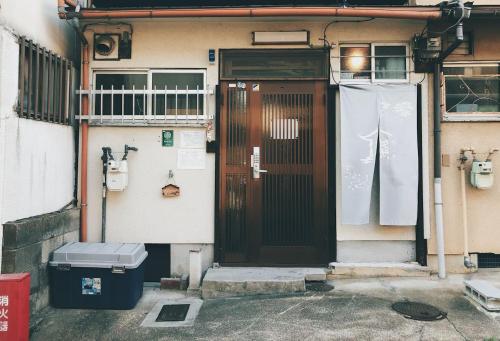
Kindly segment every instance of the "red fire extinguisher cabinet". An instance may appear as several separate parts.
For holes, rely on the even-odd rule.
[[[29,306],[30,294],[30,277],[29,273],[22,273],[18,274],[0,274],[0,340],[19,341],[27,341],[29,338],[29,322],[30,310]]]

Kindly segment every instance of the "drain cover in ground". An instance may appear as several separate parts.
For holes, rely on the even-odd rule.
[[[163,305],[159,314],[155,321],[157,322],[180,321],[184,321],[189,310],[190,304],[173,304],[171,305]]]
[[[306,290],[310,291],[325,292],[330,291],[334,289],[334,286],[331,285],[321,281],[316,281],[318,282],[306,282]]]
[[[431,321],[440,320],[446,317],[446,313],[433,306],[426,304],[415,302],[411,302],[406,301],[402,302],[397,302],[392,305],[392,309],[401,314],[407,318],[416,320],[427,321]]]

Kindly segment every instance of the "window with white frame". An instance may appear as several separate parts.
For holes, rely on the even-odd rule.
[[[340,47],[340,77],[343,82],[349,81],[362,82],[407,82],[409,78],[409,70],[408,45],[400,43],[374,43],[370,44],[342,44]]]
[[[147,99],[145,94],[140,92],[147,89],[147,73],[143,72],[138,72],[134,73],[130,72],[100,72],[95,74],[95,89],[99,91],[104,90],[109,92],[94,95],[94,115],[145,115],[147,112]]]
[[[454,63],[446,64],[443,69],[444,78],[445,108],[446,108],[445,119],[461,119],[470,120],[491,119],[500,120],[500,62],[492,62],[490,63]]]
[[[152,71],[151,76],[151,83],[153,92],[153,110],[155,115],[185,115],[190,116],[203,115],[205,106],[203,92],[205,88],[205,75],[203,72],[162,70],[160,71]],[[168,94],[168,89],[174,92]],[[160,91],[165,89],[165,94]],[[178,93],[183,90],[182,94]]]
[[[341,80],[371,80],[371,71],[370,44],[345,44],[340,46],[340,60]]]
[[[136,116],[150,119],[155,118],[198,118],[206,116],[206,70],[161,70],[137,71],[97,71],[94,75],[94,86],[91,92],[93,103],[93,112],[91,116],[105,117],[113,119],[119,116],[128,119]]]

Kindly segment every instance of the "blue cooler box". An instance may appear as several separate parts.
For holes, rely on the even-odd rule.
[[[132,309],[142,295],[144,276],[144,261],[148,254],[145,250],[144,244],[102,243],[87,243],[71,242],[54,251],[53,260],[49,262],[50,290],[50,301],[52,306],[57,308],[124,309]]]

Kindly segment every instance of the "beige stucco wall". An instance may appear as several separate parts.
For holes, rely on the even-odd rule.
[[[108,231],[113,240],[132,240],[177,243],[204,243],[213,241],[214,175],[215,161],[211,154],[208,158],[207,169],[203,171],[181,171],[175,169],[175,148],[168,150],[161,147],[158,138],[161,128],[90,128],[89,162],[89,238],[96,241],[100,237],[101,167],[100,161],[101,147],[108,144],[122,150],[124,142],[139,146],[140,151],[130,156],[130,186],[124,193],[112,193],[108,201]],[[91,70],[114,69],[184,68],[201,68],[207,70],[208,86],[213,87],[218,83],[218,61],[213,65],[208,64],[208,49],[239,48],[251,48],[251,32],[257,30],[289,30],[306,29],[311,31],[311,43],[320,47],[323,29],[328,21],[324,19],[289,19],[277,22],[245,20],[238,22],[203,19],[192,23],[179,20],[151,20],[147,22],[134,21],[132,60],[110,61],[91,61]],[[336,46],[343,42],[408,42],[414,33],[422,30],[424,23],[416,21],[384,20],[375,20],[367,23],[340,23],[331,25],[327,33],[327,39]],[[415,240],[414,227],[394,227],[386,228],[379,226],[374,217],[374,223],[364,226],[343,226],[338,224],[338,240]],[[168,169],[173,169],[182,189],[182,197],[170,201],[163,199],[157,192],[163,186]],[[411,82],[421,82],[423,89],[424,127],[427,127],[427,102],[428,82],[424,75],[411,73]],[[331,51],[334,74],[334,82],[338,80],[338,47]],[[215,113],[215,96],[209,96],[209,113]],[[424,165],[428,165],[427,147],[424,152]],[[429,222],[429,207],[425,207],[426,221]],[[425,195],[428,196],[428,177],[425,175],[426,187]],[[424,144],[427,146],[427,130],[424,128]],[[270,46],[270,48],[282,48],[288,46]],[[90,42],[92,37],[91,31],[88,35]]]
[[[457,167],[460,148],[472,146],[478,153],[485,153],[491,148],[500,146],[500,122],[442,122],[442,154],[450,160],[449,166],[444,165],[442,169],[442,180],[445,245],[446,254],[462,255],[464,246],[460,173]],[[497,178],[492,189],[484,190],[473,189],[469,182],[470,170],[470,160],[466,168],[466,181],[467,211],[469,230],[469,248],[471,253],[478,252],[485,252],[500,253],[500,230],[497,225],[500,218],[500,185]],[[500,42],[497,37],[500,26],[499,20],[490,20],[484,19],[480,21],[470,21],[465,26],[465,30],[473,30],[474,42],[474,54],[470,56],[451,56],[445,61],[500,61]],[[429,254],[436,254],[434,223],[429,244]],[[494,171],[498,166],[498,155],[493,157]],[[462,257],[454,258],[462,266]],[[484,158],[486,154],[477,155]]]
[[[491,148],[500,146],[500,122],[472,123],[461,123],[446,123],[442,125],[443,137],[443,147],[442,151],[444,155],[449,155],[451,162],[450,167],[442,167],[443,189],[443,198],[445,205],[443,210],[446,229],[446,249],[448,253],[461,253],[463,249],[463,229],[460,173],[457,167],[460,148],[473,146],[478,153],[479,158],[484,159]],[[500,221],[500,181],[496,179],[493,188],[485,190],[474,189],[470,184],[469,178],[470,174],[470,162],[468,161],[466,175],[467,191],[467,208],[469,231],[469,244],[470,252],[491,252],[500,253],[500,230],[498,222]],[[494,158],[494,166],[499,167],[499,158],[497,154]]]

